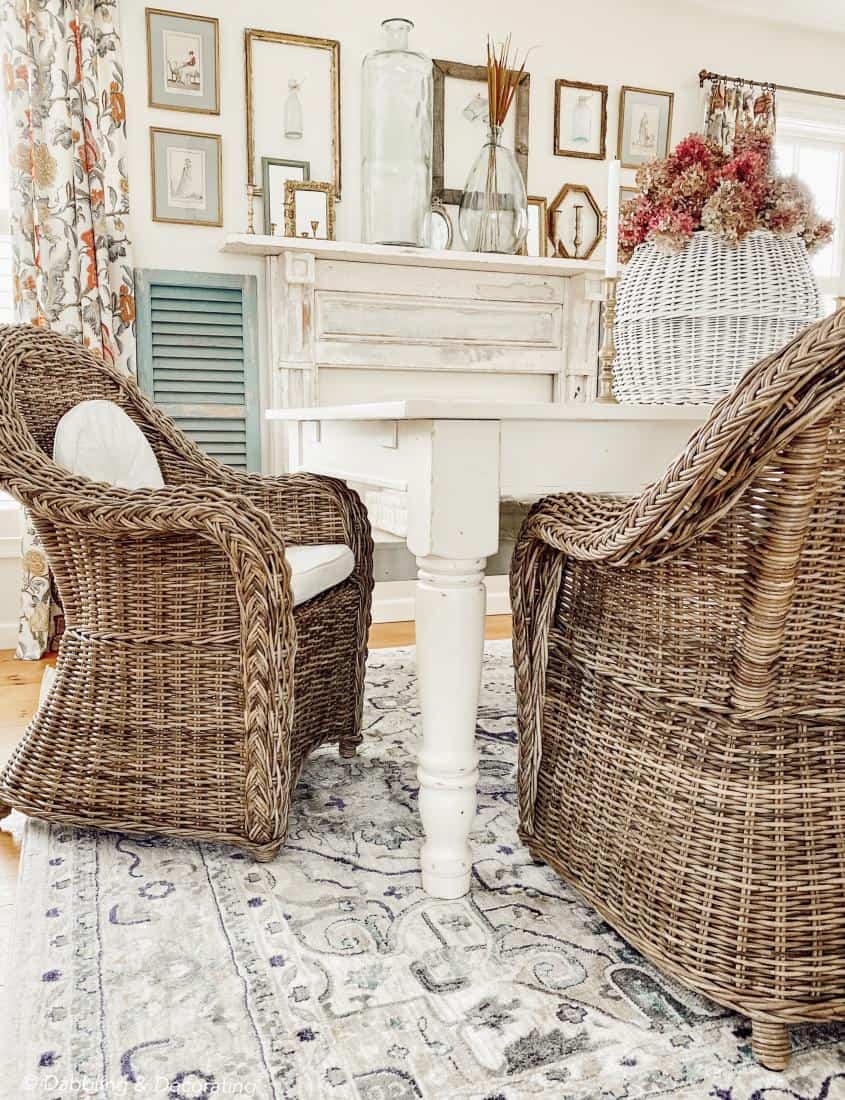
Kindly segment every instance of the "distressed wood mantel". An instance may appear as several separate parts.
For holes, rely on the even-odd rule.
[[[265,257],[269,376],[266,380],[267,405],[276,408],[320,406],[412,396],[465,400],[564,402],[589,400],[594,394],[601,290],[601,267],[585,261],[420,249],[244,234],[227,237],[224,252]],[[269,459],[274,470],[283,470],[287,453],[281,433],[274,433]]]

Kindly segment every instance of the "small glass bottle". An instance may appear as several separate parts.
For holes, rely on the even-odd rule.
[[[578,96],[576,104],[572,113],[571,140],[573,144],[586,145],[591,140],[591,118],[589,108],[589,96]]]
[[[302,139],[304,133],[302,104],[299,94],[301,87],[301,81],[291,77],[288,81],[289,92],[284,106],[284,135],[286,139]]]
[[[409,49],[408,40],[413,24],[410,20],[395,18],[381,23],[386,35],[385,46],[366,55],[362,68],[362,239],[368,243],[420,246],[425,244],[431,205],[433,126],[433,87],[432,62],[425,54]]]

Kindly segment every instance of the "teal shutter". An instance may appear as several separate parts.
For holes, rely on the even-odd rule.
[[[136,271],[138,378],[141,388],[207,453],[236,470],[260,470],[260,412],[257,345],[257,297],[255,276],[141,269]]]

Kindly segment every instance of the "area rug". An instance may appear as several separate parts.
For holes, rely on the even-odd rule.
[[[413,650],[376,651],[369,660],[365,746],[352,762],[326,748],[309,761],[299,788],[289,841],[275,862],[262,866],[230,848],[106,834],[28,822],[25,833],[20,898],[6,1002],[8,1068],[0,1079],[3,1098],[193,1100],[238,1096],[304,1100],[519,1100],[540,1095],[566,1100],[630,1100],[653,1097],[725,1100],[834,1100],[845,1097],[845,1030],[828,1027],[796,1029],[792,1062],[786,1075],[764,1072],[752,1061],[747,1023],[676,985],[650,966],[547,867],[534,864],[516,837],[514,704],[509,644],[495,642],[487,647],[478,734],[481,776],[472,891],[458,902],[433,901],[421,891],[415,757],[418,740]]]

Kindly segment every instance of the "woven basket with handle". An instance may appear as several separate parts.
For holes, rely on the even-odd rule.
[[[780,238],[767,231],[755,231],[733,248],[709,231],[699,231],[681,253],[668,256],[649,241],[637,248],[619,284],[615,331],[617,359],[614,369],[614,393],[623,403],[711,403],[732,390],[747,369],[757,361],[782,347],[806,326],[820,317],[820,293],[802,239]]]

